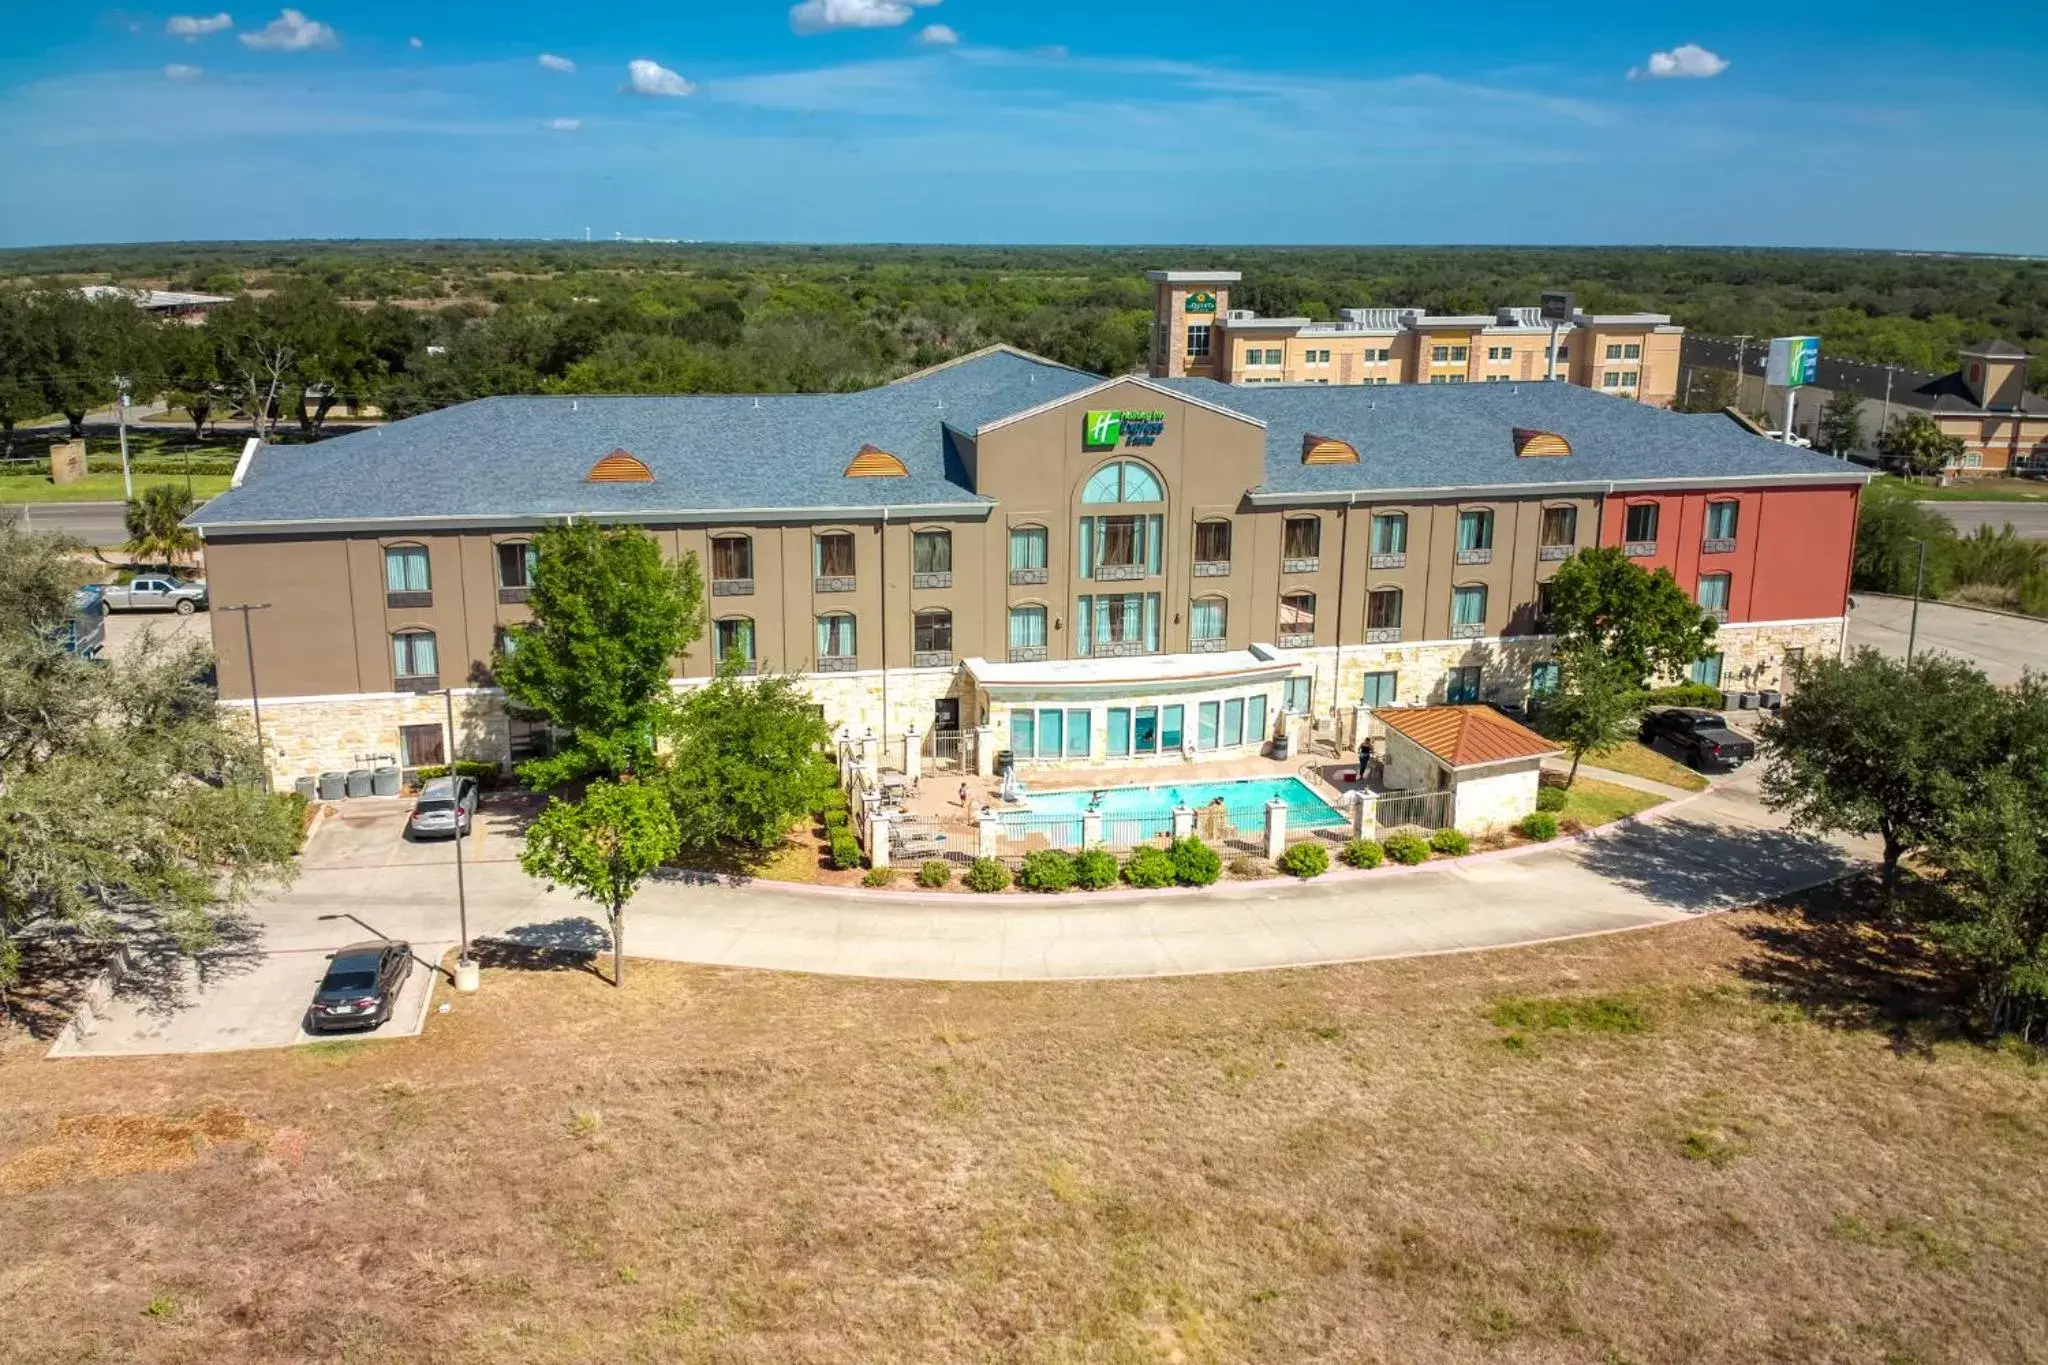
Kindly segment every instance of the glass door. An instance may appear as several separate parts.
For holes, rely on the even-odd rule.
[[[1135,710],[1133,740],[1134,752],[1141,755],[1158,753],[1158,708],[1153,706],[1142,706]]]

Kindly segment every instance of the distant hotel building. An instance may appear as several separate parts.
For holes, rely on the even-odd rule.
[[[1337,322],[1318,322],[1304,317],[1264,318],[1229,305],[1230,288],[1242,279],[1235,271],[1159,270],[1147,274],[1155,289],[1149,372],[1155,378],[1204,377],[1235,384],[1302,383],[1350,385],[1450,384],[1545,380],[1551,376],[1551,328],[1534,307],[1503,307],[1490,314],[1436,316],[1415,308],[1344,308]],[[1556,379],[1667,408],[1675,395],[1683,330],[1665,314],[1577,314],[1557,335]]]

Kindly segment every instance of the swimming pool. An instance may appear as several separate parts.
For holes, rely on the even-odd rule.
[[[1221,798],[1236,829],[1263,827],[1265,806],[1276,798],[1286,803],[1290,829],[1334,828],[1348,823],[1348,817],[1330,805],[1297,777],[1028,792],[1025,810],[1004,813],[1029,819],[1078,818],[1094,803],[1107,821],[1140,821],[1147,829],[1118,831],[1128,838],[1150,838],[1170,834],[1172,808],[1183,805],[1198,811]]]

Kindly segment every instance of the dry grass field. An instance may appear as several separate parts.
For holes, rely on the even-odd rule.
[[[1830,918],[1824,905],[1526,950],[1306,971],[1124,984],[944,987],[634,965],[619,993],[587,971],[495,968],[421,1039],[206,1057],[48,1063],[25,1044],[0,1053],[0,1351],[7,1361],[864,1362],[1987,1362],[2048,1358],[2048,1063],[1947,1035],[1911,942]]]

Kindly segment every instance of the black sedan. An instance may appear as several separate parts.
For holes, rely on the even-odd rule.
[[[385,939],[355,943],[332,954],[325,976],[317,989],[308,1015],[307,1031],[315,1032],[379,1027],[391,1017],[398,995],[409,974],[414,959],[408,943]]]

